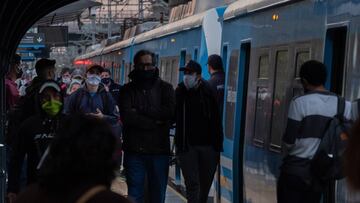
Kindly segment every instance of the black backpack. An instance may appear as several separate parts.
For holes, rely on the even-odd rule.
[[[346,103],[343,97],[338,97],[337,114],[329,121],[320,143],[318,148],[313,158],[310,163],[310,170],[312,174],[313,179],[318,183],[320,187],[326,185],[330,181],[338,180],[344,178],[343,167],[343,156],[347,143],[349,133],[348,132],[351,126],[351,121],[346,119],[344,116],[345,105]]]

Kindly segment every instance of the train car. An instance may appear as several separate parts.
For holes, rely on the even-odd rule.
[[[329,75],[326,86],[329,90],[343,96],[350,101],[360,97],[358,47],[360,11],[358,1],[344,0],[333,1],[303,0],[256,0],[254,1],[238,1],[230,5],[224,13],[222,47],[222,56],[226,60],[227,68],[225,101],[224,106],[225,150],[222,156],[222,169],[221,194],[223,202],[236,202],[267,203],[276,202],[276,181],[279,174],[279,167],[281,163],[282,141],[282,136],[286,127],[288,107],[292,97],[302,94],[302,90],[299,79],[299,69],[302,63],[310,59],[322,61],[326,64]],[[330,195],[334,202],[348,202],[355,201],[347,189],[343,181],[339,181],[336,188],[336,192]]]
[[[354,0],[325,1],[309,0],[257,0],[253,1],[238,1],[230,5],[223,16],[224,8],[213,9],[152,30],[106,48],[100,52],[87,54],[78,59],[96,61],[101,55],[101,62],[105,60],[105,64],[121,64],[112,67],[114,73],[120,67],[120,83],[128,82],[127,76],[130,71],[133,54],[140,49],[148,49],[155,52],[161,77],[176,86],[181,79],[178,68],[191,58],[198,61],[202,65],[204,78],[208,78],[206,63],[208,55],[221,52],[226,70],[226,91],[224,101],[224,151],[221,156],[220,178],[215,180],[216,185],[221,185],[215,202],[276,202],[276,183],[281,162],[281,141],[287,121],[287,111],[291,98],[303,93],[299,78],[299,69],[302,63],[310,59],[316,59],[325,63],[330,74],[325,87],[351,101],[358,98],[360,93],[359,78],[360,74],[358,57],[359,3]],[[333,198],[338,202],[347,202],[356,201],[347,189],[343,181],[339,181]],[[183,184],[178,168],[175,168],[170,175],[178,186]]]

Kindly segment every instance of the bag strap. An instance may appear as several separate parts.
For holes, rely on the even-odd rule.
[[[80,196],[76,202],[77,203],[85,203],[87,202],[97,194],[101,192],[106,190],[106,187],[102,185],[99,185],[95,186],[86,191],[82,196]]]
[[[344,98],[340,96],[338,96],[337,112],[337,114],[336,114],[338,118],[342,118],[344,117],[345,107],[346,103]]]

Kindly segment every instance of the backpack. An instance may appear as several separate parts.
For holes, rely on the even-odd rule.
[[[338,180],[344,178],[343,167],[343,155],[347,144],[348,136],[348,132],[351,126],[351,122],[344,117],[345,103],[346,105],[344,98],[338,96],[337,114],[332,118],[328,122],[328,124],[322,137],[318,148],[313,158],[310,162],[310,171],[314,180],[321,186],[324,186],[330,181]]]

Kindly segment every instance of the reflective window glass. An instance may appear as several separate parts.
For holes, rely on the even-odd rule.
[[[291,74],[293,70],[289,65],[288,55],[288,51],[278,51],[276,55],[276,67],[275,84],[275,88],[273,100],[273,112],[271,122],[271,146],[276,148],[281,146],[281,140],[286,126],[287,116],[287,110],[289,101],[293,95],[288,95],[289,89],[291,88],[291,84],[292,78]]]
[[[229,67],[228,75],[227,92],[226,104],[225,131],[225,135],[227,138],[232,139],[233,137],[234,130],[235,108],[237,91],[237,87],[239,56],[239,50],[233,50],[231,53]]]
[[[259,63],[259,67],[258,78],[263,79],[268,79],[269,75],[269,57],[268,55],[264,55],[260,57]]]

